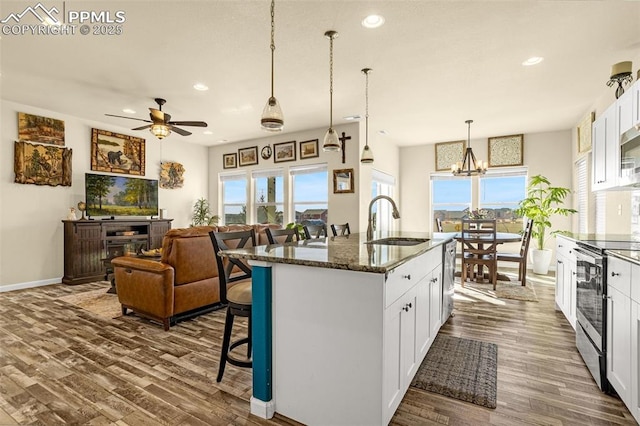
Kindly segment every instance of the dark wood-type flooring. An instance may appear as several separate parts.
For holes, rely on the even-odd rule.
[[[57,299],[62,296],[99,288],[98,283],[76,286],[55,285],[0,294],[0,425],[27,424],[154,425],[292,425],[297,423],[278,415],[269,421],[250,415],[251,371],[228,365],[222,384],[215,383],[225,311],[214,312],[178,324],[165,333],[161,327],[134,316],[115,319],[106,319]],[[493,410],[410,388],[392,421],[394,425],[448,424],[453,425],[559,425],[563,424],[584,425],[636,424],[622,402],[599,391],[575,348],[573,330],[562,314],[554,309],[553,277],[533,278],[540,303],[493,299],[480,295],[456,294],[455,315],[441,328],[441,333],[497,343],[499,347],[497,408]]]

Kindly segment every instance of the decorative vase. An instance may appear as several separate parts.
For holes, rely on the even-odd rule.
[[[535,274],[546,275],[548,272],[552,254],[552,250],[548,249],[531,249],[531,258],[533,265],[533,271]]]

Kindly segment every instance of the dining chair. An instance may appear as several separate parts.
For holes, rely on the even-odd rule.
[[[342,236],[346,235],[350,235],[350,232],[349,223],[344,223],[346,224],[331,224],[331,229],[334,237],[339,235]]]
[[[213,246],[219,273],[220,293],[221,301],[227,304],[227,308],[221,353],[218,373],[216,381],[221,382],[227,362],[236,366],[248,368],[252,367],[252,335],[251,331],[252,285],[252,271],[250,267],[239,259],[235,259],[221,256],[220,251],[232,248],[241,248],[252,246],[256,245],[255,231],[252,229],[244,231],[220,232],[211,231],[209,233]],[[235,316],[248,317],[248,336],[231,342],[232,329]],[[246,358],[242,359],[231,353],[235,347],[247,344]]]
[[[319,238],[323,238],[328,236],[327,233],[326,223],[321,225],[304,225],[303,228],[306,239]]]
[[[461,225],[462,266],[461,283],[463,288],[469,274],[474,275],[474,267],[478,269],[475,273],[476,281],[483,278],[485,265],[489,271],[489,279],[495,291],[497,280],[497,266],[496,219],[463,219]]]
[[[518,279],[521,283],[522,287],[526,285],[527,258],[529,245],[532,233],[533,223],[533,219],[528,219],[522,236],[519,253],[497,253],[497,261],[515,262],[519,263],[518,268]]]
[[[435,220],[436,222],[436,226],[437,232],[444,232],[443,229],[442,220],[440,218],[436,218]]]
[[[280,244],[287,243],[300,240],[300,237],[297,228],[292,228],[288,229],[286,228],[280,229],[276,229],[266,228],[266,234],[269,244]]]

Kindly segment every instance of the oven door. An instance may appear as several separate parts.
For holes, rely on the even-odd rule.
[[[577,306],[577,317],[578,321],[590,339],[599,350],[603,352],[604,344],[604,332],[603,332],[606,295],[604,285],[604,257],[600,255],[581,248],[576,248],[574,252],[576,256],[576,266],[577,294],[576,298]]]

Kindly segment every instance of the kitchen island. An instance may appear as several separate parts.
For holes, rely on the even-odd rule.
[[[374,235],[374,244],[367,243],[365,233],[226,251],[225,256],[248,260],[253,268],[252,332],[253,336],[253,393],[250,412],[269,419],[276,412],[306,424],[387,424],[393,415],[441,326],[441,296],[443,244],[452,239],[446,233],[432,239],[432,234],[397,232]]]

